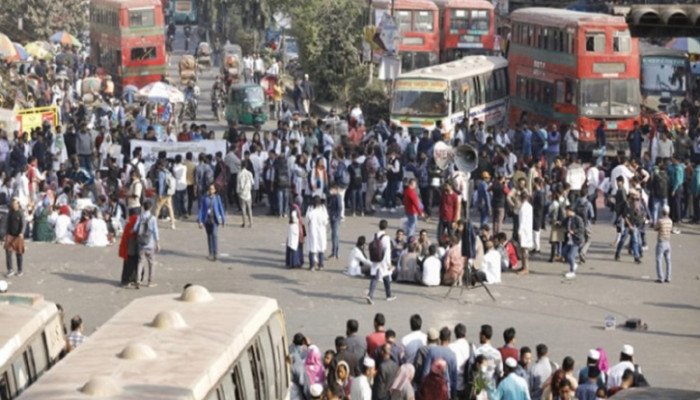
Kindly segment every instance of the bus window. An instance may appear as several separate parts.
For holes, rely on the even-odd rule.
[[[31,352],[33,356],[33,361],[34,363],[36,376],[40,376],[48,367],[49,363],[49,359],[47,353],[44,336],[43,334],[42,336],[36,339],[31,345]]]
[[[412,26],[411,17],[411,11],[404,11],[400,10],[396,12],[397,18],[397,24],[400,32],[407,32],[411,31],[411,24]]]
[[[251,369],[252,361],[249,357],[249,352],[243,352],[241,355],[237,363],[236,368],[241,373],[237,374],[240,378],[240,387],[243,394],[242,398],[250,400],[254,399],[260,399],[257,396],[258,391],[254,383],[253,373]]]
[[[542,97],[543,103],[548,105],[552,105],[554,100],[554,87],[551,83],[547,82],[543,82],[542,84],[543,88],[542,93]]]
[[[278,371],[278,375],[281,379],[280,380],[284,386],[284,391],[289,384],[288,380],[289,376],[287,372],[286,351],[286,346],[284,340],[285,336],[283,326],[283,322],[281,314],[277,314],[271,318],[269,323],[270,335],[274,347],[275,347]]]
[[[564,81],[560,80],[557,80],[555,85],[556,89],[556,97],[555,102],[558,103],[563,103],[565,102],[566,94],[566,87]]]
[[[534,26],[530,25],[528,25],[527,31],[529,46],[532,47],[536,47],[536,43],[535,32]]]
[[[15,386],[18,393],[20,392],[28,385],[29,381],[28,368],[24,354],[12,363],[12,369],[14,373],[15,381]]]
[[[457,112],[460,108],[460,106],[459,91],[455,90],[451,90],[451,110],[450,114]]]
[[[129,27],[147,27],[154,26],[154,9],[141,9],[139,10],[129,10]]]
[[[489,25],[488,12],[485,10],[472,10],[471,13],[470,30],[489,31]]]
[[[586,34],[586,51],[593,52],[605,52],[605,32],[592,32]]]
[[[631,39],[630,32],[627,30],[623,31],[618,31],[614,34],[613,41],[613,51],[619,53],[629,53],[631,50]]]
[[[540,28],[540,48],[547,50],[549,50],[549,30],[546,28]]]
[[[450,30],[465,30],[469,28],[469,18],[467,10],[451,10],[450,17]]]
[[[507,97],[508,93],[507,74],[506,69],[500,69],[495,72],[497,83],[497,87],[498,89],[497,94],[497,98],[502,98]]]
[[[566,79],[565,82],[566,87],[565,98],[565,102],[568,104],[575,104],[577,103],[576,98],[577,100],[576,91],[576,86],[574,80],[570,79]]]
[[[233,380],[225,377],[217,390],[219,394],[219,399],[231,400],[236,399]]]
[[[522,99],[526,99],[527,97],[527,83],[526,78],[522,77],[523,76],[519,76],[517,77],[516,88],[516,96]]]
[[[483,79],[485,84],[485,102],[490,102],[494,100],[496,96],[495,95],[496,90],[495,85],[495,79],[493,74],[487,73],[483,75]]]
[[[414,11],[415,23],[415,31],[420,32],[431,32],[434,30],[433,19],[433,11]]]
[[[141,61],[148,60],[156,58],[156,47],[142,47],[138,48],[131,48],[131,61]]]
[[[231,375],[233,387],[233,391],[234,393],[232,399],[235,400],[243,400],[245,395],[240,369],[238,366],[235,366]]]
[[[10,398],[10,389],[9,385],[8,374],[6,373],[2,373],[4,374],[0,374],[0,400],[9,400]]]
[[[267,382],[269,386],[268,389],[268,395],[271,396],[280,397],[281,395],[279,388],[277,384],[279,378],[277,375],[277,360],[274,356],[274,353],[270,337],[268,328],[264,326],[259,336],[260,345],[259,350],[261,353],[261,359],[264,369],[264,376],[268,377]]]

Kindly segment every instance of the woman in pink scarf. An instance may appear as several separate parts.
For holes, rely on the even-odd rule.
[[[600,347],[596,349],[599,353],[600,355],[598,363],[598,367],[601,372],[605,374],[607,374],[607,373],[609,369],[609,365],[607,357],[605,350],[601,347]]]
[[[307,395],[307,398],[310,398],[310,387],[315,384],[320,384],[325,386],[325,370],[323,366],[322,357],[321,353],[318,347],[314,345],[308,347],[304,368],[305,372],[304,387],[304,391]]]

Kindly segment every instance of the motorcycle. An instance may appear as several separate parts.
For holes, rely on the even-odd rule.
[[[196,120],[197,112],[197,101],[193,96],[185,101],[183,112],[185,118],[188,118],[193,121]]]
[[[223,121],[224,118],[225,104],[223,93],[217,93],[212,100],[212,111],[214,115],[218,121]]]

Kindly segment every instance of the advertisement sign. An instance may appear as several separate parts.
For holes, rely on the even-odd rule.
[[[446,81],[438,80],[429,80],[407,79],[401,79],[396,82],[395,86],[395,90],[415,91],[417,90],[431,92],[445,92],[448,88],[448,84]]]
[[[681,58],[659,57],[643,57],[641,70],[642,86],[644,90],[659,91],[681,92],[686,90],[687,82],[687,73],[688,75],[686,60]]]
[[[41,127],[45,121],[46,122],[50,123],[54,128],[58,126],[58,110],[56,106],[51,106],[47,107],[38,107],[27,109],[19,109],[16,113],[16,118],[19,132],[30,133],[33,129]]]
[[[188,142],[158,142],[139,140],[131,140],[131,148],[141,147],[144,163],[148,166],[156,161],[158,153],[162,151],[166,151],[168,159],[180,154],[184,160],[186,153],[191,152],[196,160],[199,153],[214,154],[219,151],[225,155],[227,150],[226,144],[226,140],[207,140]]]

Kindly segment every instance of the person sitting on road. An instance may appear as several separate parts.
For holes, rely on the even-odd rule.
[[[437,256],[437,247],[434,245],[430,245],[428,249],[428,257],[425,258],[423,262],[423,270],[422,274],[421,283],[426,286],[440,286],[440,276],[442,264],[440,260]]]

